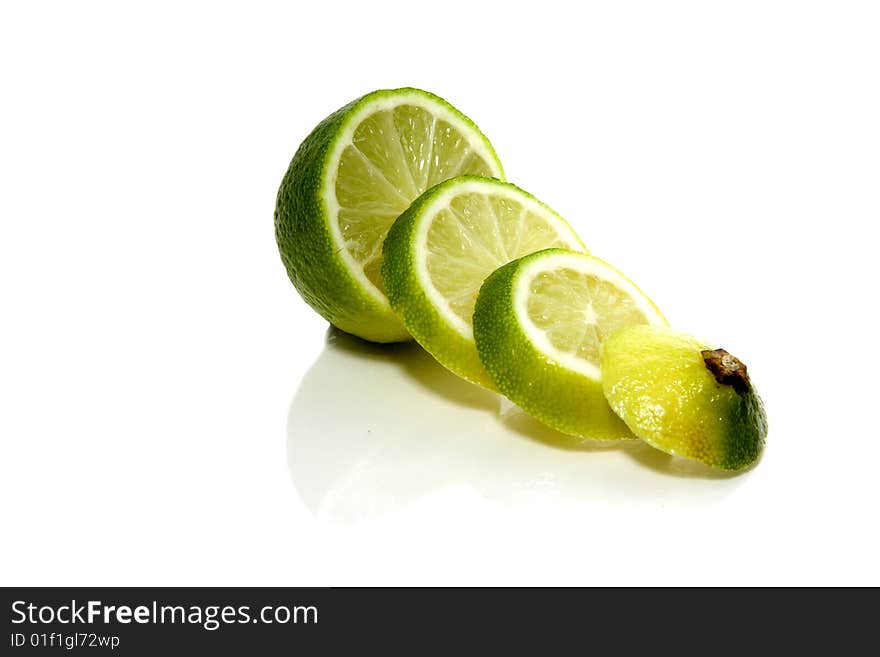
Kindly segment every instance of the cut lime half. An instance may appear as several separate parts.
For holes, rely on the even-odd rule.
[[[290,279],[306,301],[336,327],[369,340],[386,342],[410,339],[406,330],[387,302],[380,273],[383,241],[391,224],[422,192],[441,181],[463,173],[503,177],[501,165],[489,141],[469,119],[439,97],[414,88],[375,91],[343,107],[322,121],[300,146],[279,188],[275,216],[276,240]]]

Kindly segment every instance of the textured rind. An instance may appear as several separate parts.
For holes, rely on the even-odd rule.
[[[706,367],[700,352],[708,347],[689,335],[668,329],[641,326],[621,329],[604,342],[602,353],[603,388],[610,404],[636,435],[656,448],[671,454],[700,461],[716,468],[735,471],[747,468],[758,459],[764,447],[767,431],[767,421],[762,402],[753,387],[748,392],[738,393],[732,386],[719,384]]]
[[[406,92],[414,92],[452,111],[478,134],[493,157],[499,172],[503,171],[492,146],[472,121],[442,99],[422,90],[405,88],[372,92],[344,106],[323,120],[302,143],[295,154],[278,190],[274,219],[276,240],[282,260],[292,283],[306,302],[330,323],[342,330],[367,340],[378,342],[398,342],[412,339],[401,321],[386,301],[370,294],[360,286],[336,246],[327,224],[328,211],[322,195],[323,182],[335,142],[347,119],[365,103]]]
[[[385,240],[382,273],[387,295],[392,306],[402,318],[407,329],[420,345],[448,369],[466,380],[494,391],[496,387],[480,360],[473,340],[461,335],[437,310],[418,280],[414,249],[410,248],[424,216],[424,210],[436,197],[446,192],[449,188],[468,181],[491,181],[495,184],[502,185],[536,201],[531,195],[510,183],[474,176],[460,176],[438,184],[425,192],[395,221]],[[556,213],[540,202],[541,206],[558,217]]]
[[[495,271],[484,283],[477,299],[474,316],[474,333],[479,356],[498,390],[528,413],[545,424],[561,432],[580,437],[606,440],[633,439],[633,434],[609,406],[604,396],[600,382],[566,368],[535,348],[516,317],[514,294],[518,278],[524,267],[534,260],[572,252],[561,249],[547,249],[513,261]]]

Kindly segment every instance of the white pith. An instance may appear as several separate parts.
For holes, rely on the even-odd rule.
[[[650,324],[666,325],[666,320],[638,288],[615,269],[595,257],[573,254],[549,254],[525,265],[515,279],[513,293],[513,305],[516,321],[536,349],[565,368],[579,373],[600,382],[600,372],[598,364],[592,363],[571,353],[562,351],[553,345],[544,330],[535,325],[529,315],[527,305],[532,283],[536,277],[543,273],[561,269],[570,269],[582,274],[595,276],[614,285],[633,301],[634,305],[645,317]]]
[[[441,211],[447,208],[455,197],[474,193],[509,199],[523,205],[527,211],[542,216],[554,229],[558,237],[573,250],[583,251],[583,245],[571,228],[560,218],[536,200],[512,187],[490,180],[466,180],[451,186],[432,199],[427,206],[422,208],[418,226],[413,239],[414,267],[422,288],[448,324],[463,337],[468,340],[473,340],[473,327],[453,311],[447,298],[443,296],[433,283],[427,266],[427,237],[434,217]]]
[[[412,105],[428,111],[437,119],[449,123],[465,138],[473,151],[480,155],[491,168],[498,168],[497,158],[488,146],[484,138],[476,132],[474,127],[449,108],[429,97],[415,91],[398,93],[367,102],[346,118],[339,132],[326,165],[329,175],[325,176],[322,194],[329,223],[330,232],[337,253],[362,288],[381,305],[391,312],[390,304],[386,296],[369,279],[365,273],[362,265],[350,253],[340,230],[338,220],[340,206],[336,196],[336,185],[340,158],[344,150],[353,143],[353,136],[359,125],[369,116],[377,112],[389,110],[402,105]],[[496,174],[502,175],[499,169]]]

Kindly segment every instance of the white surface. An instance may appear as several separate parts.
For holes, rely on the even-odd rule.
[[[54,584],[879,584],[877,520],[877,222],[880,217],[880,25],[876,4],[851,2],[635,3],[542,3],[490,9],[488,3],[302,3],[226,4],[6,3],[0,14],[0,442],[0,584]],[[327,113],[365,91],[414,84],[443,95],[479,123],[497,148],[509,177],[566,216],[594,253],[621,268],[655,299],[674,325],[714,340],[746,360],[768,408],[771,434],[763,463],[741,478],[704,478],[640,446],[614,451],[564,450],[541,441],[554,439],[498,400],[451,377],[412,346],[381,351],[332,334],[293,291],[276,253],[271,220],[277,186],[299,141]]]

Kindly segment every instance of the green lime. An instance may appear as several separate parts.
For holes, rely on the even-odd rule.
[[[673,455],[696,460],[720,469],[739,470],[752,466],[762,452],[767,432],[767,421],[762,402],[751,381],[745,365],[723,349],[713,349],[689,335],[661,327],[636,326],[621,330],[604,342],[601,362],[604,391],[611,406],[637,436],[656,448]]]
[[[479,360],[473,336],[472,320],[475,300],[485,278],[500,266],[525,254],[553,246],[585,251],[584,246],[571,228],[558,214],[516,186],[493,179],[462,175],[429,189],[394,223],[385,242],[385,261],[382,271],[385,287],[392,306],[414,338],[443,365],[466,380],[494,390],[492,382]]]
[[[503,169],[489,141],[468,118],[437,96],[416,88],[374,91],[346,105],[323,120],[302,143],[295,154],[278,192],[275,216],[276,240],[290,279],[305,300],[330,323],[364,339],[381,342],[409,340],[408,333],[387,302],[380,273],[383,241],[392,222],[425,190],[462,172],[503,178]]]
[[[633,438],[632,434],[610,408],[603,395],[600,371],[600,351],[603,340],[622,327],[639,324],[665,324],[666,320],[651,300],[620,272],[594,256],[557,249],[548,249],[516,260],[494,272],[481,287],[474,314],[474,333],[479,356],[500,391],[529,414],[551,427],[565,433],[585,438],[604,439]]]

